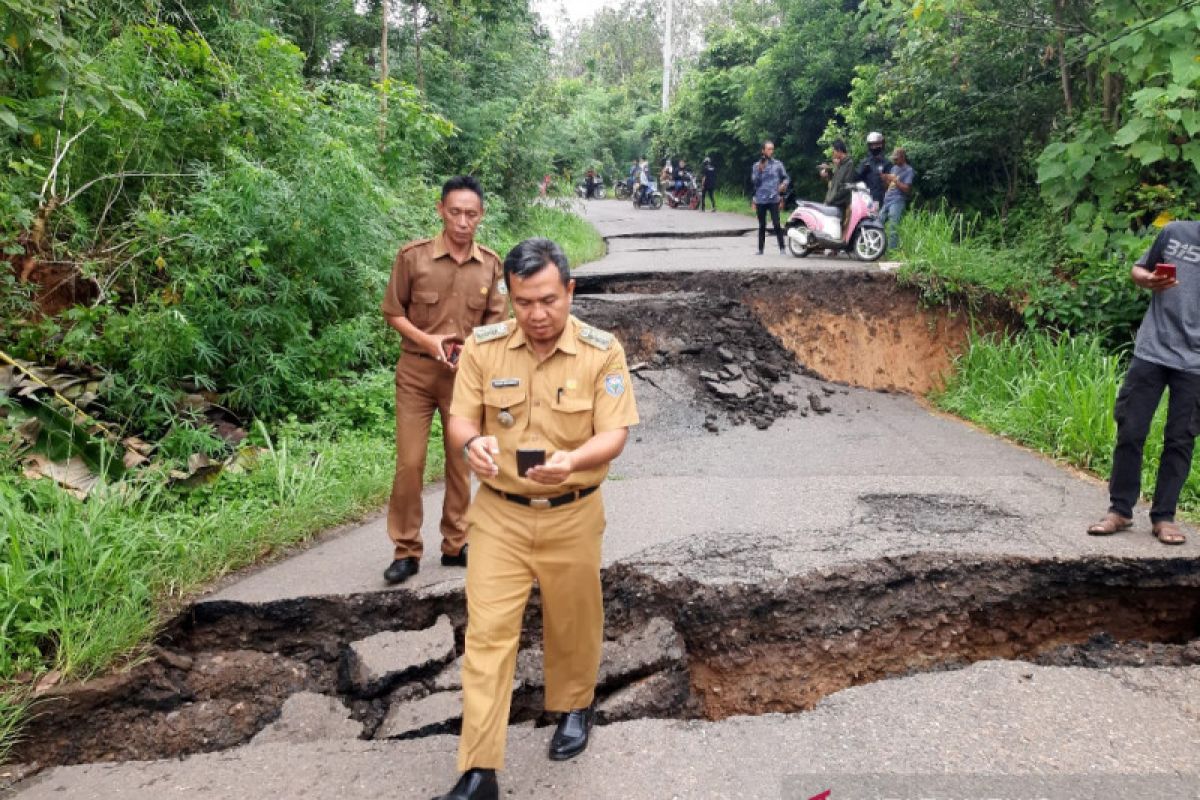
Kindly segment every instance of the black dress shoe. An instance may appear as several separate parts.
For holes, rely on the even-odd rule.
[[[494,769],[470,769],[462,774],[451,791],[433,800],[498,800],[498,785]]]
[[[441,564],[444,566],[467,567],[467,557],[468,545],[464,544],[457,555],[448,555],[443,553],[441,556]]]
[[[384,573],[384,578],[387,583],[392,584],[402,583],[412,576],[419,572],[419,560],[415,557],[408,557],[394,560]]]
[[[587,746],[590,728],[592,727],[594,714],[592,707],[576,709],[562,715],[549,745],[549,759],[557,761],[568,760],[583,752]]]

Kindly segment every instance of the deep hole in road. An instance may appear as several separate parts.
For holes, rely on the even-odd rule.
[[[999,658],[1085,667],[1200,664],[1200,562],[1194,559],[1032,558],[949,555],[936,551],[938,538],[1005,522],[1007,511],[949,492],[943,494],[863,493],[853,524],[877,531],[898,525],[931,541],[931,552],[856,562],[752,582],[698,580],[687,564],[747,564],[764,554],[740,551],[736,537],[683,542],[660,570],[649,555],[605,568],[606,642],[597,698],[601,722],[650,717],[718,720],[733,715],[804,711],[844,687]],[[315,738],[408,738],[456,732],[460,707],[458,674],[466,618],[461,586],[436,586],[338,597],[310,597],[259,604],[200,602],[169,623],[144,659],[98,680],[54,689],[42,701],[11,758],[37,767],[94,761],[166,758],[259,742]],[[915,295],[876,273],[811,273],[797,274],[708,274],[589,278],[580,281],[579,316],[621,335],[638,379],[688,385],[710,431],[745,423],[765,428],[791,415],[830,413],[847,389],[829,380],[890,390],[920,390],[965,341],[968,323],[919,308]],[[529,605],[515,679],[512,722],[541,723],[540,608],[535,594]]]

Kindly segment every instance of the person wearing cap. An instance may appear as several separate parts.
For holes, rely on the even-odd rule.
[[[418,572],[423,549],[421,531],[423,521],[422,488],[428,442],[434,411],[447,421],[455,377],[455,364],[448,360],[445,345],[460,339],[476,326],[501,320],[508,314],[499,255],[475,242],[475,232],[484,215],[483,190],[476,177],[458,176],[445,181],[437,208],[444,227],[437,237],[409,242],[397,254],[381,306],[386,322],[402,336],[404,350],[395,370],[397,464],[387,514],[387,531],[393,545],[393,560],[383,573],[387,583],[400,584]],[[467,538],[465,515],[470,496],[469,474],[461,459],[445,458],[445,490],[441,521],[441,559],[443,566],[466,566]]]
[[[867,186],[876,208],[880,208],[884,200],[887,187],[884,177],[890,172],[892,164],[884,154],[885,140],[882,133],[875,131],[868,133],[866,141],[868,149],[868,153],[858,167],[857,180],[863,181]]]
[[[587,325],[570,314],[574,285],[563,250],[549,239],[527,239],[509,252],[502,267],[516,319],[476,329],[468,339],[460,361],[448,429],[451,445],[459,449],[481,484],[467,515],[472,547],[466,578],[467,624],[462,672],[463,710],[457,765],[461,774],[454,788],[438,800],[495,800],[499,794],[496,770],[503,769],[514,672],[525,606],[535,579],[541,594],[546,710],[562,714],[548,747],[551,761],[572,759],[586,749],[593,720],[592,707],[600,660],[604,618],[600,577],[600,557],[605,518],[600,486],[628,439],[628,428],[639,422],[624,350],[613,335]],[[542,465],[521,467],[530,450],[545,457]]]
[[[708,156],[703,159],[701,171],[702,175],[702,187],[700,210],[704,212],[706,198],[710,199],[711,211],[715,212],[717,209],[715,199],[715,190],[717,181],[716,170]]]

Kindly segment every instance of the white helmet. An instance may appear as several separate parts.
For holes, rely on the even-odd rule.
[[[884,142],[884,138],[883,134],[877,131],[871,131],[866,138],[866,142],[868,145],[877,144],[881,144]]]

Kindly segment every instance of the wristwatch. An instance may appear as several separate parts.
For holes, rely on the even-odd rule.
[[[469,460],[469,448],[472,443],[483,436],[480,433],[469,438],[462,448],[462,451],[464,460]]]

